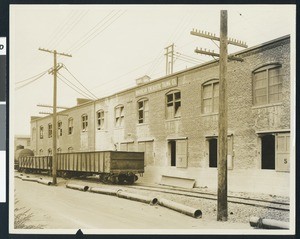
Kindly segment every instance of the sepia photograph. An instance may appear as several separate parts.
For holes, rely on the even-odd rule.
[[[295,235],[295,111],[296,5],[196,5],[90,5],[54,4],[50,5],[10,4],[9,9],[9,116],[9,234],[184,234]]]

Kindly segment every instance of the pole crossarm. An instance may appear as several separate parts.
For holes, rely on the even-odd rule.
[[[209,32],[197,30],[198,29],[194,29],[189,33],[192,35],[198,36],[213,40],[220,41],[220,37],[218,37],[214,34]],[[228,44],[229,44],[241,47],[248,48],[248,44],[247,46],[246,42],[242,41],[232,38],[228,38]]]
[[[62,63],[58,63],[56,66],[56,68],[55,68],[57,72],[62,68],[63,68],[63,64]],[[48,74],[52,74],[53,76],[54,69],[53,71],[53,67],[52,67],[48,70]]]
[[[39,48],[40,51],[44,51],[49,53],[53,53],[51,54],[56,53],[58,55],[67,56],[68,57],[72,57],[72,55],[71,54],[63,53],[65,52],[62,53],[47,49],[43,48]]]
[[[204,51],[201,47],[200,49],[196,48],[194,52],[199,54],[208,55],[215,57],[220,57],[220,54],[216,53],[213,51],[208,50],[207,52],[206,48]],[[243,59],[242,58],[231,55],[228,55],[228,59],[230,60],[241,61],[242,63]]]
[[[53,115],[53,113],[49,112],[39,112],[39,114]],[[58,113],[57,114],[57,115],[62,116],[70,116],[68,114]]]
[[[53,106],[49,105],[41,104],[36,105],[40,107],[53,108]],[[59,106],[57,106],[57,108],[64,109],[69,109],[69,107]]]

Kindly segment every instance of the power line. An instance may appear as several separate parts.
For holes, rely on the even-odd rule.
[[[81,39],[81,40],[78,41],[73,44],[74,45],[70,47],[69,50],[70,51],[72,49],[76,48],[78,44],[79,45],[83,43],[82,42],[86,41],[87,39],[88,38],[98,30],[98,29],[93,32],[94,29],[101,23],[110,15],[115,11],[113,10],[109,13],[103,18],[91,29],[86,33],[85,33]],[[100,28],[102,26],[101,24]]]
[[[15,84],[19,84],[29,80],[36,77],[41,75],[47,72],[49,70],[46,70],[42,72],[34,76],[33,76],[21,81],[15,82]]]
[[[175,55],[179,55],[183,57],[188,58],[191,60],[201,63],[205,62],[206,61],[190,56],[179,52],[175,52]]]
[[[86,90],[96,99],[98,99],[98,97],[96,96],[88,89],[73,75],[65,65],[63,65],[63,66],[75,80]]]
[[[65,84],[81,95],[84,97],[88,98],[93,100],[93,99],[79,88],[76,86],[64,76],[62,74],[58,73],[58,75],[62,76],[67,82],[66,82],[61,78],[58,76],[57,75],[58,79],[59,79]],[[68,81],[69,83],[69,84],[67,83]]]
[[[46,74],[47,72],[48,71],[45,72],[41,75],[34,79],[28,82],[21,86],[15,88],[15,90],[18,90],[36,81]]]
[[[82,45],[74,49],[73,51],[77,51],[83,47],[88,43],[91,41],[105,30],[110,26],[123,15],[126,11],[126,10],[122,12],[124,13],[122,13],[113,20],[111,20],[113,21],[108,24],[110,25],[108,25],[99,32],[86,42]],[[118,13],[113,16],[113,17],[118,14]]]
[[[78,26],[78,24],[81,20],[89,11],[89,10],[84,11],[86,12],[82,12],[77,20],[71,24],[71,26],[59,37],[61,38],[58,38],[59,43],[58,46],[62,41],[62,40],[66,38],[70,32],[74,29],[77,24]]]

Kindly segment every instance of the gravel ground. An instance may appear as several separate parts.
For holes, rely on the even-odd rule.
[[[167,193],[142,190],[137,189],[119,185],[111,185],[103,184],[94,179],[66,179],[58,178],[58,186],[63,186],[68,183],[76,184],[81,185],[86,185],[90,187],[113,188],[117,189],[120,188],[128,192],[134,193],[151,197],[162,198],[168,199],[188,206],[193,207],[202,211],[202,217],[211,220],[216,220],[217,216],[217,200],[201,199],[195,198],[182,195],[176,195]],[[251,216],[255,216],[265,218],[273,219],[288,222],[290,214],[288,211],[281,211],[273,209],[269,209],[247,205],[238,204],[232,203],[228,203],[228,222],[237,223],[248,223]],[[232,196],[236,196],[248,198],[252,198],[280,202],[289,202],[289,198],[280,196],[264,194],[257,194],[245,193],[229,192],[228,195]],[[214,191],[210,190],[206,188],[195,188],[187,191],[192,192],[217,193]],[[137,183],[136,182],[136,186],[140,185],[146,186],[145,184]],[[51,180],[51,178],[47,176],[42,176],[43,178],[47,178]],[[35,175],[31,174],[30,177],[35,177]],[[36,175],[36,177],[41,177],[41,175]],[[170,188],[169,186],[164,188]],[[162,187],[161,185],[156,185]]]

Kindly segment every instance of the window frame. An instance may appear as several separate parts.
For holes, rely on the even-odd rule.
[[[48,138],[52,138],[53,134],[53,127],[51,123],[49,123],[48,126]]]
[[[104,127],[105,119],[105,113],[103,109],[101,109],[96,112],[97,124],[97,130],[104,130],[105,126]]]
[[[138,124],[147,124],[149,121],[149,99],[147,98],[142,98],[137,101],[137,112],[138,120]],[[140,110],[142,113],[142,118],[140,118]],[[141,103],[143,104],[141,108],[139,105]],[[146,108],[145,103],[147,103],[147,107]],[[143,120],[142,121],[142,122],[139,121]]]
[[[125,109],[124,105],[117,105],[115,108],[115,126],[116,128],[120,128],[124,127],[124,123],[125,113],[124,114]],[[119,114],[118,111],[119,109]],[[117,114],[118,113],[118,116]]]
[[[167,92],[165,95],[165,112],[166,120],[179,119],[181,118],[181,106],[182,108],[181,102],[182,100],[181,95],[181,91],[179,90],[174,90]],[[168,111],[168,107],[170,107],[174,108],[172,110],[172,114],[170,117],[170,113]],[[179,99],[177,98],[176,100],[176,94],[178,94],[178,92],[180,97]],[[179,103],[179,106],[176,111],[176,103]],[[168,97],[172,95],[172,97],[170,101],[169,101]],[[168,105],[169,103],[169,106]]]
[[[282,87],[283,83],[281,71],[282,67],[283,66],[279,63],[270,63],[259,67],[252,71],[252,105],[255,106],[260,106],[276,104],[281,103],[283,94],[282,93]],[[256,91],[259,89],[264,89],[262,88],[255,88],[255,76],[257,73],[261,73],[262,72],[266,72],[266,79],[265,77],[266,83],[265,81],[266,87],[265,85],[266,92],[265,96],[267,100],[261,103],[257,103],[256,97]],[[276,93],[281,95],[281,99],[277,101],[271,102],[270,101],[270,91],[270,87],[276,85],[281,85],[281,91]],[[269,71],[275,69],[279,69],[279,74],[275,76],[279,78],[279,83],[272,85],[270,85],[270,76]]]
[[[62,130],[63,132],[62,127],[62,122],[60,119],[57,123],[57,129],[58,133],[57,131],[58,135],[58,136],[62,136],[63,134]]]
[[[88,116],[87,114],[83,114],[82,116],[81,114],[81,126],[82,132],[87,132],[88,130]]]
[[[40,130],[39,134],[40,132],[39,136],[40,134],[40,139],[43,139],[44,137],[43,138],[44,134],[44,129],[43,125],[40,125],[39,130]]]
[[[70,117],[68,120],[68,135],[72,135],[74,131],[74,121],[73,117]]]
[[[217,97],[215,95],[215,88],[217,84],[219,89],[219,79],[210,79],[202,84],[201,87],[201,113],[204,115],[218,114],[219,112],[219,90],[218,88]],[[204,101],[210,99],[211,99],[211,101],[210,110],[207,112],[204,111]],[[204,98],[204,88],[208,86],[211,86],[211,93],[210,97],[208,97]],[[216,105],[215,102],[217,102],[218,107],[216,108],[218,109],[214,110]]]

